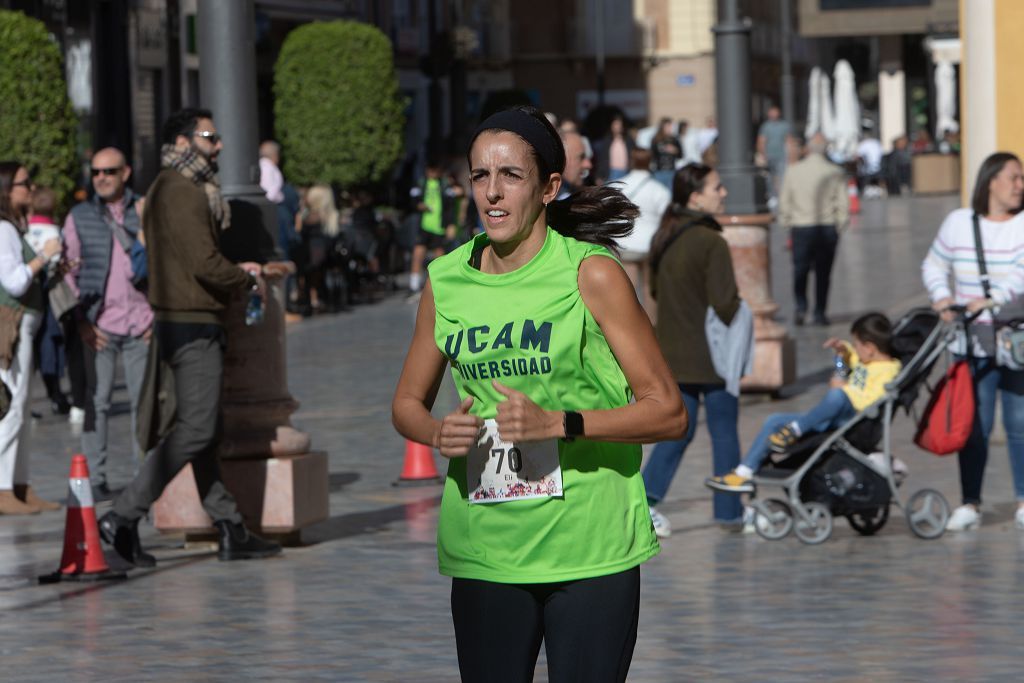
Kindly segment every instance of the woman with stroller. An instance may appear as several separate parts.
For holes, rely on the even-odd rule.
[[[959,531],[977,528],[981,523],[981,491],[988,454],[989,436],[993,425],[997,392],[1001,395],[1003,420],[1006,433],[1017,507],[1015,518],[1016,528],[1024,530],[1024,372],[997,365],[995,361],[995,329],[993,313],[1024,294],[1024,214],[1020,213],[1024,187],[1024,173],[1019,158],[1009,152],[998,152],[987,157],[979,169],[969,208],[956,209],[945,218],[922,266],[923,281],[935,308],[948,321],[953,320],[950,305],[964,305],[970,313],[984,311],[971,325],[972,339],[961,341],[960,352],[971,358],[977,409],[972,432],[959,457],[962,505],[954,510],[947,525],[948,530]],[[975,220],[988,275],[987,282],[982,277],[976,249]]]
[[[830,382],[830,389],[818,405],[806,413],[779,413],[769,417],[739,466],[728,474],[705,479],[705,485],[714,490],[735,493],[750,493],[755,490],[751,478],[758,470],[771,451],[784,452],[806,434],[836,429],[885,395],[885,386],[897,376],[901,366],[900,361],[891,356],[891,322],[881,313],[869,313],[855,320],[851,327],[852,343],[834,338],[827,340],[823,347],[833,350],[843,361],[843,365],[849,369],[849,377],[834,376]]]
[[[729,248],[713,215],[722,213],[726,190],[717,172],[704,164],[689,164],[676,172],[673,180],[672,199],[651,242],[650,253],[651,289],[656,302],[657,338],[662,352],[670,366],[690,418],[688,431],[683,438],[657,444],[644,468],[643,475],[652,519],[658,536],[667,537],[671,532],[670,522],[655,507],[665,496],[686,449],[694,437],[701,398],[705,405],[713,452],[713,475],[725,475],[739,463],[740,449],[737,426],[739,399],[727,390],[725,380],[716,373],[705,331],[705,323],[709,305],[724,324],[730,325],[741,303],[735,279]],[[713,503],[714,520],[729,528],[742,528],[743,514],[738,496],[715,493]]]

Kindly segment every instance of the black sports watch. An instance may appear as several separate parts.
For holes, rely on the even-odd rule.
[[[571,442],[577,437],[584,436],[584,421],[582,415],[577,412],[566,410],[564,413],[564,440]]]

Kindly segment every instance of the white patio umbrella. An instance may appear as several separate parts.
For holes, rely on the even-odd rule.
[[[841,60],[835,65],[834,75],[835,79],[834,102],[834,127],[833,150],[834,155],[843,160],[849,160],[855,156],[860,136],[860,107],[853,70],[847,60]]]
[[[821,69],[817,67],[813,67],[811,71],[808,83],[808,107],[805,130],[805,138],[810,139],[820,129],[821,123],[820,89],[821,75]]]
[[[835,118],[833,106],[831,83],[829,76],[823,72],[821,77],[819,90],[820,94],[821,122],[820,131],[830,143],[835,139]]]
[[[959,125],[956,119],[956,97],[955,76],[952,64],[947,61],[940,61],[936,67],[934,76],[935,80],[936,104],[936,123],[935,136],[936,140],[940,140],[946,131],[958,132]]]

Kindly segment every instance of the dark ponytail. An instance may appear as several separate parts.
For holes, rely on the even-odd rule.
[[[612,187],[585,187],[562,199],[551,202],[547,207],[547,221],[551,228],[563,235],[581,241],[605,246],[614,249],[618,248],[616,240],[629,235],[639,214],[639,208],[627,199],[621,191]],[[552,173],[563,173],[565,168],[565,152],[561,136],[541,110],[529,105],[518,105],[488,118],[478,127],[470,141],[470,150],[477,136],[487,131],[506,131],[515,133],[527,143],[538,170],[539,182],[545,183]],[[534,119],[527,125],[517,124],[515,120],[501,115],[513,112]],[[537,126],[537,122],[544,128],[542,134]],[[497,124],[490,126],[492,120]]]
[[[581,241],[605,246],[614,249],[618,247],[616,240],[626,237],[633,231],[634,223],[640,212],[638,207],[627,199],[620,190],[609,186],[584,187],[563,199],[554,201],[547,206],[547,219],[550,226],[562,235]]]
[[[655,279],[660,261],[669,247],[681,233],[698,222],[721,232],[721,227],[710,215],[690,210],[687,206],[691,195],[702,191],[706,181],[713,169],[705,164],[689,163],[674,174],[672,185],[672,202],[663,215],[658,230],[652,238],[649,255],[652,279]]]

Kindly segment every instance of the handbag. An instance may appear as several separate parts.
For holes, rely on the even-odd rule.
[[[1024,319],[1016,318],[1001,324],[996,334],[996,364],[1012,370],[1024,370]]]
[[[55,320],[59,321],[80,303],[78,298],[68,284],[62,280],[57,280],[47,291],[49,309]]]
[[[997,365],[1013,370],[1024,370],[1024,318],[1015,318],[1008,320],[997,320],[994,315],[995,337],[994,355]],[[972,218],[976,255],[979,267],[979,273],[985,297],[990,298],[991,288],[982,243],[978,213],[973,213]]]
[[[20,306],[15,307],[0,305],[0,368],[9,369],[16,353],[19,336],[20,325],[24,312],[24,307]]]
[[[969,362],[965,360],[958,360],[951,364],[943,377],[936,386],[919,422],[914,441],[919,447],[936,455],[946,455],[962,450],[966,444],[972,430],[975,416],[975,394]]]

